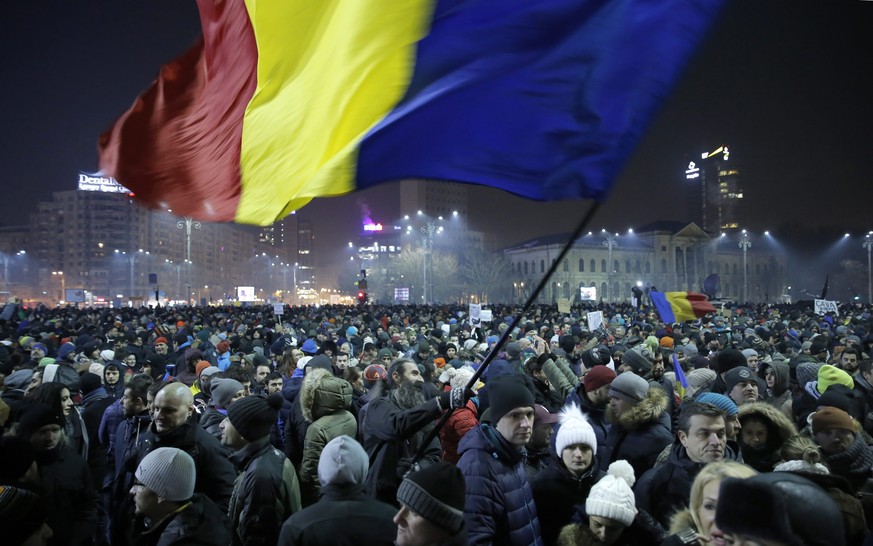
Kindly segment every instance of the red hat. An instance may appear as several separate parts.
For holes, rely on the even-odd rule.
[[[169,345],[169,344],[166,338],[162,336],[160,337],[159,337],[155,340],[155,344],[163,343],[164,344]]]
[[[383,380],[387,378],[387,371],[382,366],[371,364],[364,369],[363,375],[365,380],[370,381],[375,381],[379,379]]]
[[[616,377],[616,373],[604,365],[596,365],[584,376],[583,381],[584,387],[587,392],[593,391],[605,385],[609,385]]]
[[[211,363],[207,361],[198,361],[195,367],[197,377],[199,377],[204,369],[211,366]]]
[[[552,414],[548,409],[541,405],[535,404],[534,408],[535,410],[535,414],[534,425],[545,424],[553,424],[558,422],[559,418],[557,414]]]

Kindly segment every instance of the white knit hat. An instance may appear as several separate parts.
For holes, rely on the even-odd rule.
[[[136,478],[149,489],[165,500],[176,502],[187,501],[193,496],[196,478],[195,463],[191,456],[180,449],[165,447],[156,449],[145,456],[137,468],[135,474]]]
[[[611,519],[619,522],[627,526],[631,525],[637,513],[634,494],[631,488],[635,481],[633,469],[627,461],[619,460],[611,464],[606,475],[592,487],[585,504],[586,513],[590,516],[597,516]]]
[[[595,455],[597,451],[597,443],[594,431],[586,416],[582,412],[577,404],[571,403],[563,408],[559,415],[559,421],[560,425],[557,432],[556,441],[556,451],[559,457],[565,448],[572,445],[581,444],[589,446]]]

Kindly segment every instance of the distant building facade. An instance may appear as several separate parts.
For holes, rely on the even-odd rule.
[[[631,235],[593,233],[578,239],[540,296],[540,303],[551,303],[560,298],[578,301],[583,288],[594,288],[596,301],[615,302],[631,301],[633,287],[638,286],[645,290],[653,286],[662,291],[702,291],[703,279],[717,272],[721,282],[717,297],[738,301],[743,299],[743,252],[734,237],[712,237],[694,223],[659,221],[645,226]],[[517,301],[523,301],[544,276],[568,239],[569,233],[534,238],[505,249],[504,253],[512,264],[514,293]],[[747,274],[745,279],[749,302],[779,301],[785,290],[787,256],[774,245],[757,240],[746,251]]]

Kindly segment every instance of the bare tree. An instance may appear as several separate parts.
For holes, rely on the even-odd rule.
[[[480,302],[510,302],[512,295],[512,267],[510,261],[501,253],[490,253],[471,251],[464,254],[463,264],[460,269],[460,276],[468,288],[470,293],[476,295]]]

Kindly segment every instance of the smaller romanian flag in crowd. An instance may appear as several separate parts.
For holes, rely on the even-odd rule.
[[[677,356],[675,352],[673,352],[672,357],[673,367],[675,378],[676,395],[680,402],[684,400],[688,387],[688,383],[682,366],[679,364]]]
[[[708,300],[707,296],[703,294],[690,292],[663,292],[651,291],[650,294],[653,304],[657,310],[663,322],[670,324],[682,322],[702,317],[709,313],[715,313],[716,309]]]

